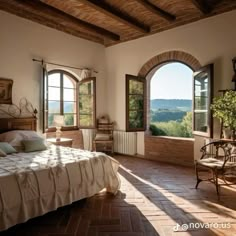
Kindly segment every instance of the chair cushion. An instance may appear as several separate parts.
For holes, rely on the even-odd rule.
[[[222,168],[222,167],[224,163],[224,161],[215,159],[216,158],[207,158],[205,159],[197,160],[196,163],[202,166],[204,166],[210,168]],[[236,167],[236,162],[231,162],[227,161],[224,167],[225,168],[231,168]]]
[[[109,134],[96,134],[95,139],[97,141],[104,141],[111,140],[111,135]]]
[[[206,159],[197,160],[196,163],[202,166],[204,166],[210,168],[221,168],[224,162],[225,161],[214,159],[216,158],[204,158]]]

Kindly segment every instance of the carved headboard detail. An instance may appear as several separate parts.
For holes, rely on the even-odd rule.
[[[37,117],[36,119],[37,110],[33,106],[26,98],[22,98],[19,102],[19,105],[11,104],[0,104],[0,133],[1,133],[13,130],[31,130],[36,131],[37,129]]]
[[[0,104],[0,117],[9,117],[14,118],[27,117],[31,116],[36,117],[38,111],[33,106],[27,99],[23,97],[23,98],[20,99],[19,104],[20,105],[12,104]]]
[[[13,130],[31,130],[36,131],[37,129],[37,118],[35,117],[29,117],[25,118],[0,118],[0,133],[1,133]]]

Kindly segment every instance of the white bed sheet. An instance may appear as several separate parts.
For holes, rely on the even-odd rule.
[[[47,150],[39,152],[23,153],[16,153],[0,159],[0,231],[8,228],[18,223],[24,222],[31,218],[41,215],[65,205],[70,204],[75,201],[92,196],[105,188],[114,195],[120,187],[120,181],[117,174],[119,163],[112,158],[102,153],[85,151],[83,150],[51,145]]]

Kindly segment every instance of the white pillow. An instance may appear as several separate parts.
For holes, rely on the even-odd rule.
[[[21,141],[24,140],[38,139],[37,138],[43,139],[44,138],[43,136],[39,134],[34,131],[28,130],[12,130],[14,131],[10,131],[0,134],[0,141],[3,142],[7,142],[13,146],[15,147],[19,146],[18,147],[22,146]]]

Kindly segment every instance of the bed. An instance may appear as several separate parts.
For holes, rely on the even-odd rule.
[[[16,224],[24,222],[31,218],[42,215],[63,206],[70,204],[75,201],[92,196],[105,188],[107,192],[115,194],[121,185],[117,174],[119,163],[114,159],[102,153],[93,152],[65,147],[50,145],[46,150],[27,152],[23,152],[11,153],[4,157],[0,157],[0,232]],[[0,133],[12,131],[17,133],[31,131],[36,131],[36,117],[28,118],[8,118],[0,119]]]

